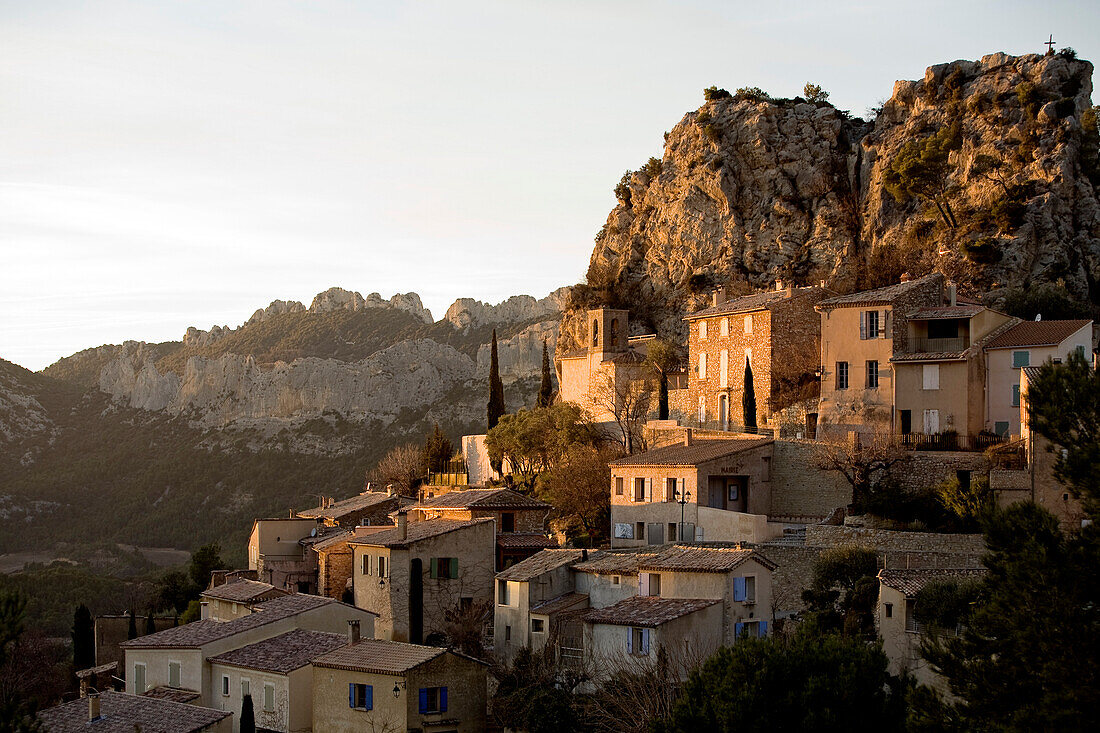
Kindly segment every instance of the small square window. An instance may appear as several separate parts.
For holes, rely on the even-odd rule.
[[[1013,351],[1012,354],[1013,368],[1017,368],[1028,367],[1030,364],[1030,351]]]
[[[532,633],[544,633],[544,619],[532,619]]]
[[[889,603],[884,603],[884,609],[885,613],[884,614],[886,618],[892,618],[893,604]]]

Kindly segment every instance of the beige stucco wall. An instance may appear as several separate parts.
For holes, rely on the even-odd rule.
[[[422,563],[424,613],[424,637],[444,630],[444,611],[457,606],[462,597],[487,602],[493,599],[493,581],[495,574],[495,523],[482,522],[475,525],[419,541],[407,548],[390,548],[368,545],[353,545],[354,552],[353,577],[355,605],[379,613],[375,638],[409,641],[409,581],[413,559],[420,559]],[[459,579],[431,579],[430,574],[430,560],[439,557],[453,557],[459,560]],[[380,555],[387,558],[387,574],[385,586],[380,586],[377,574],[377,559]],[[370,567],[373,574],[363,574],[363,558],[366,554],[371,556]]]
[[[728,645],[736,642],[735,629],[738,622],[762,620],[772,624],[772,587],[771,572],[754,560],[748,560],[733,571],[728,573],[645,571],[660,575],[660,597],[694,599],[701,598],[721,600],[722,622],[720,633],[721,643]],[[755,596],[752,602],[734,601],[734,579],[740,577],[751,577],[755,579]]]
[[[723,623],[722,604],[715,604],[650,630],[649,654],[628,654],[627,649],[632,627],[609,624],[585,624],[584,634],[585,654],[597,679],[605,677],[619,670],[656,663],[658,648],[663,647],[674,665],[691,666],[691,662],[701,662],[714,653],[721,644]]]
[[[334,733],[358,733],[362,731],[391,731],[395,733],[424,728],[437,731],[441,720],[454,720],[458,722],[442,729],[465,732],[484,731],[486,724],[486,669],[482,664],[447,653],[402,675],[371,673],[316,667],[313,676],[313,714],[316,730]],[[418,694],[421,687],[448,687],[448,710],[444,713],[420,715]],[[374,710],[364,711],[350,708],[348,702],[348,687],[351,683],[372,685]],[[395,699],[391,692],[396,683],[401,695]]]
[[[943,679],[933,671],[929,665],[920,655],[920,646],[921,634],[906,631],[906,600],[903,593],[880,583],[878,602],[876,608],[876,618],[879,634],[883,642],[883,649],[889,661],[889,670],[892,675],[906,672],[913,675],[917,683],[934,686],[942,692],[946,692],[946,685]],[[886,604],[892,604],[892,613],[890,618],[886,617]]]
[[[982,382],[972,383],[968,361],[913,362],[903,362],[894,365],[897,382],[896,407],[898,411],[910,410],[912,415],[912,433],[923,433],[923,410],[939,410],[939,432],[954,430],[963,435],[975,434],[981,428],[980,423],[975,427],[970,419],[972,414],[971,391],[977,393],[979,397],[982,391]],[[925,364],[937,364],[939,371],[939,389],[926,391],[923,387],[923,368]],[[900,417],[895,422],[895,431],[900,431]],[[979,406],[977,414],[981,414]]]
[[[312,667],[307,665],[284,675],[214,663],[211,667],[209,697],[213,708],[233,712],[233,733],[239,733],[240,725],[239,719],[242,708],[241,680],[249,680],[256,726],[285,733],[306,733],[312,730]],[[274,685],[274,708],[270,711],[264,710],[264,684]],[[222,676],[229,676],[229,695],[222,695]]]
[[[832,309],[821,313],[821,364],[825,368],[821,380],[821,396],[819,404],[819,431],[831,429],[843,432],[847,430],[888,431],[890,427],[893,381],[894,377],[890,362],[893,350],[893,339],[888,331],[885,338],[860,339],[860,312],[872,310],[889,313],[887,323],[894,322],[892,306],[857,307]],[[879,364],[879,385],[877,389],[865,389],[867,360],[877,360]],[[839,360],[849,363],[848,389],[836,389],[836,364]]]
[[[206,674],[203,651],[195,649],[150,649],[136,650],[126,649],[125,653],[126,657],[126,692],[133,694],[140,694],[145,691],[156,687],[169,685],[169,663],[177,661],[181,663],[180,688],[203,693],[203,705],[208,703],[205,684]],[[135,668],[136,664],[146,664],[146,684],[144,690],[137,689]]]
[[[536,649],[544,645],[549,633],[549,624],[545,625],[546,631],[542,633],[532,633],[530,608],[544,602],[576,590],[575,574],[569,566],[564,566],[538,576],[530,582],[496,580],[497,587],[494,591],[494,652],[501,659],[510,660],[523,645]],[[507,604],[500,604],[499,583],[508,583],[509,596]],[[537,617],[547,620],[545,614]],[[510,636],[506,630],[510,626]]]
[[[310,535],[311,530],[320,523],[314,519],[287,518],[289,519],[265,519],[257,520],[252,529],[249,540],[249,569],[259,571],[262,577],[264,560],[275,561],[300,560],[303,556],[303,549],[298,543],[301,539]]]
[[[210,598],[202,598],[203,608],[203,618],[209,618],[218,621],[230,621],[251,614],[253,609],[247,604],[222,599]]]

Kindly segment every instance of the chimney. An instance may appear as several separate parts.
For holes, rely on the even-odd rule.
[[[400,510],[397,515],[397,526],[400,539],[404,540],[407,539],[407,510]]]
[[[348,620],[348,638],[349,644],[357,644],[360,640],[360,620]]]
[[[88,721],[91,722],[101,719],[99,693],[97,692],[93,692],[88,695],[89,706]]]
[[[689,427],[685,428],[684,441],[684,446],[691,446],[693,443],[693,428]]]
[[[588,550],[586,549],[582,549],[582,554],[581,558],[583,562],[588,560]]]
[[[956,283],[949,281],[946,285],[946,293],[949,306],[957,306]]]
[[[824,278],[819,281],[819,287],[822,288],[826,288],[827,284],[827,282]]]
[[[392,497],[394,494],[394,489],[392,484],[388,484],[386,487],[386,493],[388,497]]]
[[[909,272],[903,272],[900,278],[900,282],[905,283],[910,281],[912,276]]]
[[[781,291],[785,289],[785,282],[781,279],[777,279],[775,282],[775,291]]]
[[[723,286],[714,290],[712,294],[712,306],[718,306],[727,302],[727,291],[725,286]]]

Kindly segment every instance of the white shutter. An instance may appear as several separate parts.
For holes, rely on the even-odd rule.
[[[640,650],[642,654],[648,654],[650,649],[649,645],[650,637],[650,629],[646,628],[641,630],[641,644],[642,648]]]
[[[639,574],[639,583],[638,596],[649,596],[649,574],[644,572]]]
[[[923,366],[923,390],[939,390],[939,364],[927,364]]]
[[[724,388],[728,386],[729,365],[728,350],[723,349],[720,353],[719,377],[720,387]]]
[[[679,493],[679,497],[684,497],[685,493],[685,478],[680,478],[676,480],[676,487]]]
[[[860,311],[859,316],[860,339],[863,340],[867,339],[867,315],[866,311]]]
[[[924,433],[930,435],[939,433],[939,414],[937,409],[926,409],[923,414],[924,416]]]
[[[878,334],[878,338],[885,339],[887,336],[886,319],[888,311],[884,309],[880,313],[878,326],[879,330]]]
[[[705,351],[699,355],[698,368],[698,375],[700,379],[705,379],[707,376],[707,355]]]
[[[630,627],[627,627],[627,653],[632,655],[633,651],[633,641],[634,629]]]
[[[645,502],[652,502],[652,478],[646,478],[645,481]]]

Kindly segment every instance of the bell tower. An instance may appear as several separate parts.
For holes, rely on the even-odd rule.
[[[629,318],[629,311],[621,309],[603,308],[596,308],[588,311],[587,347],[590,355],[598,354],[605,355],[601,360],[605,360],[628,350]]]

